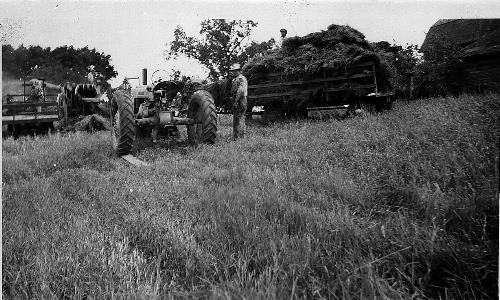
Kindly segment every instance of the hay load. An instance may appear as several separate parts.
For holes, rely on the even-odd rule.
[[[303,78],[313,77],[324,72],[330,73],[342,71],[351,66],[365,62],[372,62],[376,65],[377,84],[383,90],[391,90],[391,79],[393,75],[392,69],[385,54],[375,51],[371,44],[367,41],[362,33],[348,26],[331,24],[326,30],[312,33],[302,37],[291,37],[284,40],[281,49],[270,52],[263,56],[253,57],[243,68],[243,73],[250,81],[257,82],[264,73],[282,72],[288,75],[297,75]]]

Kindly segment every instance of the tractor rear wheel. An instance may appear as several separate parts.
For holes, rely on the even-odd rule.
[[[111,117],[112,127],[111,131],[113,147],[118,156],[130,154],[135,138],[135,130],[133,110],[133,103],[129,95],[122,91],[116,91],[113,95],[111,110]]]
[[[187,126],[187,132],[189,141],[196,144],[201,143],[207,143],[211,144],[215,143],[217,130],[217,118],[216,109],[213,98],[209,92],[203,90],[199,90],[194,93],[189,103],[187,117],[193,119],[195,123]]]

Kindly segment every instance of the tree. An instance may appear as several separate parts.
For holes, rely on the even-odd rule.
[[[44,48],[37,46],[31,46],[27,47],[20,45],[16,50],[10,45],[2,45],[2,49],[3,71],[10,76],[17,78],[43,77],[49,82],[59,84],[69,81],[74,82],[84,82],[88,73],[91,69],[102,74],[105,81],[117,76],[117,73],[112,65],[110,64],[111,56],[87,47],[76,49],[72,46],[66,46],[58,47],[52,50],[50,47]]]
[[[252,58],[257,55],[264,54],[269,50],[273,49],[275,47],[276,43],[273,37],[270,40],[266,42],[266,41],[259,43],[252,41],[250,45],[245,48],[243,52],[239,55],[238,60],[238,62],[242,65],[249,61]]]
[[[412,79],[417,65],[419,64],[420,60],[417,53],[419,48],[415,45],[407,45],[403,47],[399,45],[392,45],[386,41],[382,41],[373,44],[375,51],[385,54],[394,70],[394,78],[391,80],[396,98],[411,98],[413,89],[412,84]]]
[[[235,20],[227,21],[224,19],[207,19],[202,22],[200,31],[201,39],[195,37],[187,36],[183,28],[179,26],[174,30],[174,40],[170,45],[168,55],[175,58],[182,54],[190,58],[196,59],[204,66],[208,68],[210,79],[215,81],[229,76],[229,70],[231,65],[240,61],[239,57],[243,52],[246,46],[245,41],[250,34],[253,28],[257,26],[257,23],[251,20]]]
[[[464,63],[461,56],[463,49],[442,37],[442,39],[424,52],[423,59],[415,68],[414,79],[416,94],[420,97],[428,97],[443,96],[451,94],[456,95],[467,89],[467,75],[464,69]]]
[[[462,49],[458,46],[447,40],[446,37],[442,37],[439,42],[435,42],[432,46],[427,48],[424,53],[420,53],[421,49],[414,45],[408,45],[404,47],[396,45],[392,45],[385,41],[378,42],[373,44],[375,50],[381,53],[390,55],[390,62],[395,71],[395,76],[393,80],[394,91],[397,98],[424,97],[428,97],[443,96],[451,94],[457,95],[467,89],[467,75],[464,70],[464,66],[461,54]]]
[[[14,49],[11,45],[7,44],[3,45],[2,46],[2,77],[4,78],[16,76],[16,74],[11,70],[14,68],[15,64]]]
[[[179,70],[171,69],[172,73],[170,75],[170,80],[173,81],[180,81],[181,77],[181,72]]]

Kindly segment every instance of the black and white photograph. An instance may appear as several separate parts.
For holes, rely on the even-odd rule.
[[[1,176],[2,244],[1,249],[2,299],[499,299],[500,109],[500,2],[494,0],[186,0],[47,0],[0,0],[1,86],[2,103]]]

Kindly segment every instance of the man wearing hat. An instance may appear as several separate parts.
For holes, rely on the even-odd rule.
[[[247,107],[247,94],[248,86],[247,79],[242,75],[241,70],[240,64],[236,63],[231,66],[230,70],[231,74],[234,78],[231,85],[231,98],[233,105],[233,136],[234,140],[244,137],[245,127],[245,114]]]

